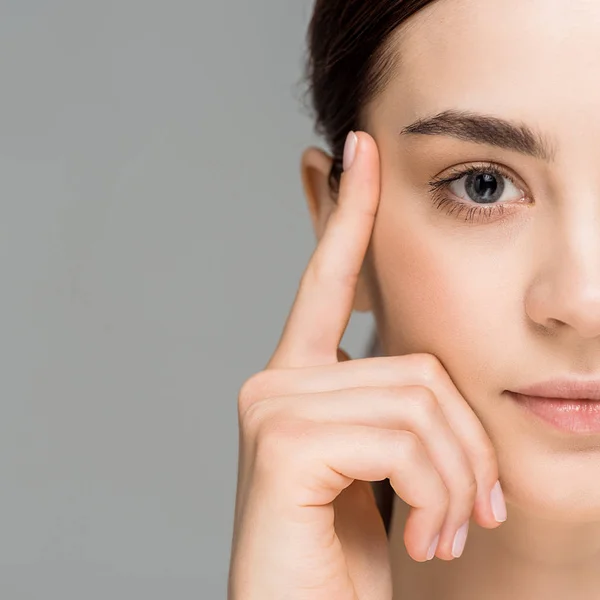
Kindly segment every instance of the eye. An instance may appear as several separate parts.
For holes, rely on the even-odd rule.
[[[501,167],[493,163],[489,163],[484,165],[455,168],[450,175],[437,178],[429,182],[434,203],[437,208],[441,209],[445,208],[448,214],[458,216],[466,212],[465,221],[474,221],[476,217],[481,220],[490,220],[495,217],[503,214],[506,208],[512,208],[526,198],[526,194],[515,182],[513,177]],[[514,199],[518,202],[509,202]]]
[[[487,171],[483,169],[478,169],[450,182],[447,188],[451,191],[458,197],[464,200],[471,201],[477,204],[490,204],[497,203],[502,200],[506,200],[517,199],[523,195],[521,191],[515,186],[511,179],[500,173]]]

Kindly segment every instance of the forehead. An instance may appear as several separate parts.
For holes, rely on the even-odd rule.
[[[383,110],[391,109],[396,117],[407,123],[424,114],[432,114],[451,108],[456,108],[488,113],[538,124],[540,128],[558,134],[561,126],[567,131],[582,127],[589,131],[593,124],[589,121],[600,105],[600,0],[437,0],[411,17],[392,37],[390,49],[397,59],[395,72],[381,98]],[[594,132],[596,139],[600,132],[600,122]]]

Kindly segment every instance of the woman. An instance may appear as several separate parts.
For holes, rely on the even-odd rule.
[[[325,137],[331,154],[311,147],[302,156],[303,185],[318,240],[278,345],[266,368],[245,382],[239,394],[240,460],[229,586],[229,599],[400,600],[600,598],[600,299],[600,66],[600,3],[587,0],[317,0],[309,32],[309,84],[318,130]],[[351,361],[338,347],[352,310],[374,311],[379,349],[375,356]],[[385,501],[376,504],[372,484],[390,479],[394,506],[387,534]]]

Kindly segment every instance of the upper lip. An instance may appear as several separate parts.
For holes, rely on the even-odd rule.
[[[600,400],[600,379],[592,380],[585,380],[569,378],[560,378],[529,385],[511,391],[523,395],[547,398],[568,399],[596,400]]]

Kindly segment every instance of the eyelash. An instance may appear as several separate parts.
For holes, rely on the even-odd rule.
[[[482,174],[481,173],[497,175],[509,179],[514,186],[520,189],[520,185],[516,183],[513,177],[507,172],[499,166],[493,163],[486,163],[479,165],[473,165],[468,167],[455,169],[450,176],[434,179],[429,182],[434,204],[439,210],[446,209],[447,214],[451,215],[455,213],[457,218],[465,212],[467,213],[464,220],[473,222],[476,220],[488,221],[495,217],[504,214],[506,203],[499,203],[488,206],[469,206],[466,202],[454,200],[446,195],[446,191],[452,182],[474,173]]]

